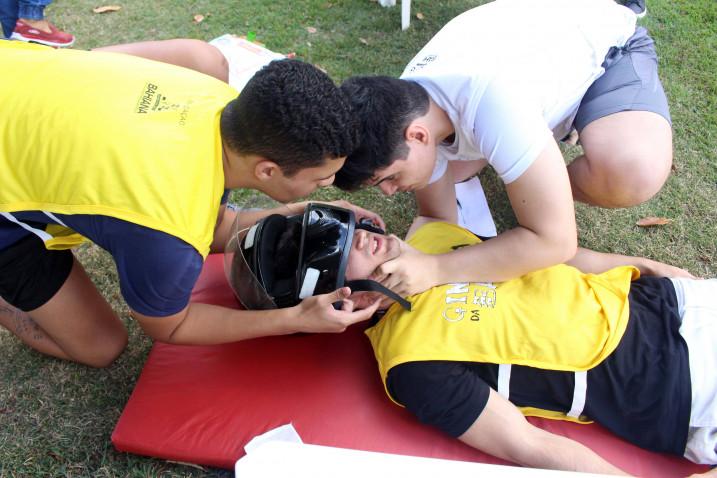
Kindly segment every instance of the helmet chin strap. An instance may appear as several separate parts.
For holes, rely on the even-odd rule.
[[[351,288],[352,292],[361,291],[377,292],[383,294],[397,302],[407,311],[411,311],[411,303],[394,292],[377,282],[372,280],[365,279],[361,280],[357,280],[347,281],[345,285]]]

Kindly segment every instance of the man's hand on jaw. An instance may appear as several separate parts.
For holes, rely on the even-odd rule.
[[[422,253],[396,237],[392,235],[398,242],[401,251],[397,257],[382,264],[374,271],[370,278],[379,282],[399,295],[405,297],[419,293],[439,284],[435,281],[435,272],[438,265],[436,255]],[[389,299],[385,299],[382,306],[393,302]]]
[[[371,318],[378,309],[380,301],[376,300],[365,308],[356,309],[354,302],[349,297],[352,291],[347,287],[343,287],[333,292],[309,297],[304,299],[297,305],[289,309],[293,317],[296,317],[296,331],[310,333],[332,332],[336,333],[343,332],[348,326]],[[336,310],[332,304],[342,300],[342,310]]]

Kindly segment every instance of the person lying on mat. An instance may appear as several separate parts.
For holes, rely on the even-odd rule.
[[[616,468],[579,443],[534,427],[522,415],[546,417],[583,423],[596,421],[626,440],[652,451],[680,454],[697,463],[717,464],[717,331],[717,280],[697,280],[684,270],[649,260],[581,249],[572,261],[500,283],[454,283],[433,288],[410,298],[412,310],[395,304],[367,331],[389,398],[415,414],[420,421],[437,428],[482,451],[525,466],[620,474]],[[408,245],[397,238],[357,227],[351,212],[319,205],[307,208],[304,214],[286,218],[265,218],[249,230],[237,234],[226,256],[232,288],[246,307],[290,305],[304,297],[369,277],[378,266],[405,253]],[[478,244],[479,238],[457,225],[418,217],[409,234],[408,244],[424,252],[434,254]],[[353,307],[372,302],[374,292],[350,295]]]
[[[294,200],[331,183],[355,142],[354,122],[347,99],[326,74],[310,64],[295,60],[274,61],[255,75],[241,93],[212,77],[183,68],[119,53],[60,50],[18,42],[0,41],[0,61],[8,72],[0,77],[0,169],[3,173],[0,200],[0,324],[41,353],[94,366],[107,366],[122,352],[128,339],[124,326],[69,249],[88,239],[109,252],[116,263],[121,293],[137,322],[153,339],[178,344],[210,344],[299,331],[341,330],[349,323],[369,318],[372,311],[333,310],[329,295],[302,304],[292,311],[247,312],[188,302],[207,253],[221,250],[235,215],[224,206],[230,188],[252,188],[280,201]],[[357,215],[381,224],[381,218],[356,206]],[[284,207],[285,212],[301,212],[304,203]]]

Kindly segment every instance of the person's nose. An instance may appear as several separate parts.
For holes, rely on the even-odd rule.
[[[399,188],[391,182],[387,181],[382,182],[378,185],[380,189],[384,195],[390,196],[394,194],[397,190]]]
[[[325,187],[329,186],[333,183],[335,179],[335,175],[332,175],[331,177],[324,179],[318,182],[318,187]]]
[[[362,230],[358,230],[354,239],[354,242],[356,250],[362,250],[365,248],[367,233],[367,231]]]

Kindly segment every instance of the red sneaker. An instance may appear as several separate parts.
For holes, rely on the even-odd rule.
[[[51,23],[47,22],[51,32],[46,32],[36,28],[20,20],[18,20],[10,39],[12,39],[29,42],[33,42],[55,47],[69,47],[74,43],[75,39],[73,35],[62,31],[58,29]]]

